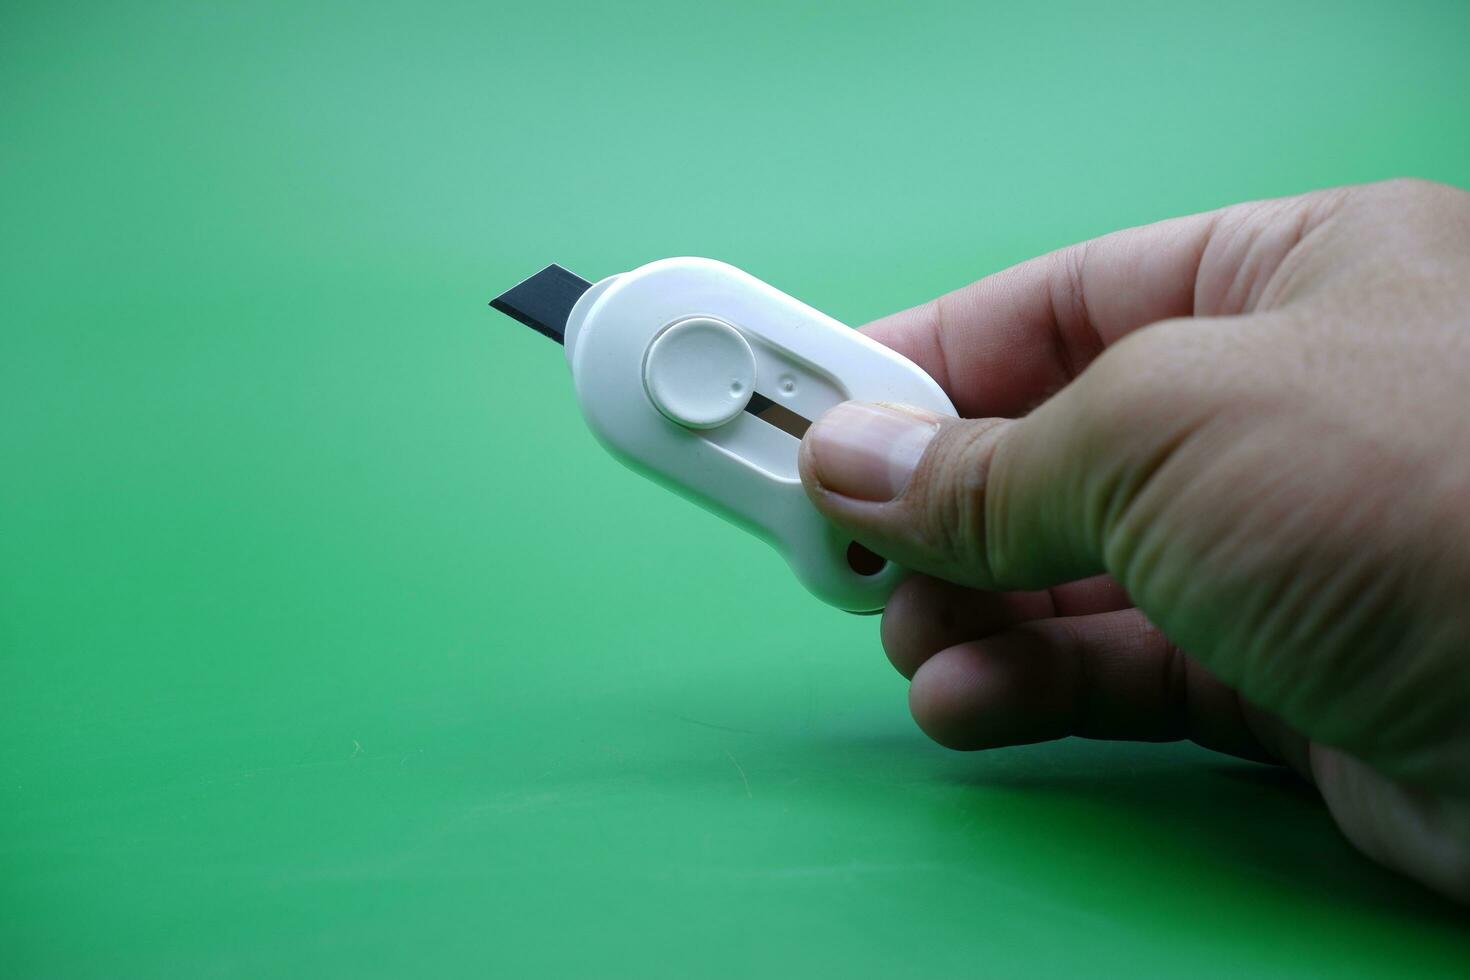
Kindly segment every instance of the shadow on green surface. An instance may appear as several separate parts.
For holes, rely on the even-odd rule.
[[[965,791],[966,803],[950,817],[968,826],[994,818],[997,793],[1023,806],[1007,818],[1018,837],[1050,833],[1059,859],[1093,862],[1093,870],[1115,874],[1119,865],[1148,865],[1148,881],[1172,862],[1193,886],[1255,889],[1319,907],[1342,906],[1462,931],[1467,921],[1464,910],[1428,890],[1376,864],[1355,850],[1336,828],[1314,789],[1289,770],[1207,755],[1191,746],[1147,746],[1096,743],[1074,738],[1043,746],[1027,746],[970,754],[946,753],[935,775],[938,782]],[[888,751],[916,757],[946,750],[886,739]],[[994,837],[974,852],[977,862],[995,861]]]

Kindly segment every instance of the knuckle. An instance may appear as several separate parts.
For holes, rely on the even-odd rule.
[[[1399,176],[1370,185],[1384,195],[1405,198],[1424,198],[1433,199],[1444,195],[1448,192],[1463,194],[1464,192],[1443,183],[1423,178],[1408,176]]]
[[[958,577],[968,580],[988,580],[986,515],[990,465],[998,429],[1005,424],[997,420],[953,422],[946,424],[936,438],[917,479],[919,493],[914,494],[922,509],[917,522],[929,553],[942,556]]]
[[[1373,184],[1361,189],[1364,198],[1391,214],[1404,218],[1434,221],[1443,220],[1445,213],[1463,215],[1470,213],[1470,192],[1452,185],[1416,177],[1399,177]]]

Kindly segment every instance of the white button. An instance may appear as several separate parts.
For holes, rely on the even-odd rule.
[[[672,324],[657,336],[648,349],[644,363],[644,382],[647,393],[657,408],[672,421],[691,428],[704,429],[720,426],[736,418],[751,400],[756,379],[756,363],[751,347],[739,331],[728,323],[708,317],[692,317]]]

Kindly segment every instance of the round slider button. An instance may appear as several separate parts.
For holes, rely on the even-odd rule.
[[[734,420],[750,401],[756,380],[756,362],[749,343],[736,328],[725,322],[707,317],[691,317],[674,323],[662,331],[653,341],[646,354],[644,364],[644,386],[652,402],[669,419],[683,426],[699,429],[713,428]]]

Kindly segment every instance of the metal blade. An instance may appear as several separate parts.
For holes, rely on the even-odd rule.
[[[744,411],[801,440],[812,423],[802,416],[762,395],[754,392]]]
[[[592,284],[559,265],[551,264],[505,292],[490,302],[490,306],[506,314],[558,343],[563,343],[568,319],[574,305]]]

